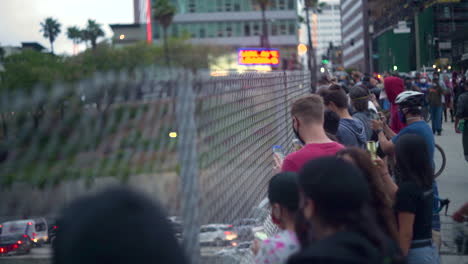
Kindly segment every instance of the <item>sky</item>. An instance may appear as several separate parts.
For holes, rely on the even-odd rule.
[[[52,17],[58,20],[62,25],[62,32],[54,44],[56,54],[72,54],[73,50],[72,42],[66,36],[66,31],[67,27],[76,25],[80,27],[84,27],[88,19],[95,19],[98,23],[102,24],[107,38],[111,38],[113,34],[108,24],[133,23],[133,0],[0,0],[0,46],[20,46],[22,42],[38,42],[49,49],[50,45],[48,40],[44,38],[40,32],[40,22],[47,17]],[[85,46],[81,46],[79,50],[83,50]]]

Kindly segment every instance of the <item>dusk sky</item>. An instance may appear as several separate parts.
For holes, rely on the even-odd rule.
[[[50,16],[58,20],[62,25],[62,32],[55,43],[55,50],[57,54],[71,54],[73,50],[72,42],[66,36],[66,28],[70,26],[76,25],[81,27],[85,26],[87,19],[91,18],[102,24],[106,34],[106,38],[110,38],[113,34],[107,24],[122,23],[133,23],[133,0],[0,0],[0,45],[5,46],[20,46],[22,42],[38,42],[49,49],[49,42],[42,35],[39,31],[41,21]]]

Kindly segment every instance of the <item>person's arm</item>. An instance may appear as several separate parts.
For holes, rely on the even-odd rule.
[[[383,160],[379,158],[375,159],[375,163],[380,172],[381,177],[385,187],[387,188],[387,192],[390,196],[393,201],[394,201],[396,197],[396,193],[398,189],[398,186],[396,185],[388,171],[388,167],[386,162]]]
[[[390,154],[393,153],[394,145],[392,141],[388,139],[384,132],[384,128],[383,121],[379,120],[372,120],[371,122],[371,126],[373,130],[377,132],[380,147],[386,154]]]
[[[391,139],[397,135],[388,125],[389,124],[384,123],[384,124],[383,128],[385,133],[387,137],[387,138]]]
[[[402,252],[404,256],[408,255],[411,246],[411,242],[413,238],[413,226],[415,218],[415,214],[410,212],[399,212],[398,214],[399,232],[399,244],[401,248]]]

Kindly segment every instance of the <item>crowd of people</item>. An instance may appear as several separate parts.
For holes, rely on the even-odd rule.
[[[387,75],[383,81],[354,72],[352,80],[344,78],[335,81],[322,79],[317,93],[299,99],[292,104],[291,113],[294,134],[302,147],[284,158],[274,154],[274,175],[268,183],[268,197],[271,208],[271,220],[280,230],[277,234],[262,241],[254,241],[252,248],[256,264],[344,263],[382,263],[440,264],[440,223],[437,207],[438,191],[434,175],[435,134],[441,134],[443,104],[451,115],[457,132],[463,131],[464,154],[468,162],[468,124],[468,93],[468,84],[465,79],[440,80],[434,76],[429,85],[425,77],[417,76],[415,81]],[[144,197],[131,191],[118,189],[93,196],[76,202],[64,211],[54,248],[54,263],[137,263],[152,260],[162,263],[187,263],[166,219],[161,210]],[[468,203],[453,215],[454,221],[464,221],[468,211]],[[424,120],[426,107],[431,108],[432,127]]]

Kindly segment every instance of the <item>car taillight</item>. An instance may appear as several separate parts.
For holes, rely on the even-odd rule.
[[[32,234],[33,239],[34,238],[35,238],[37,234],[34,232]]]
[[[17,240],[17,244],[19,244],[19,245],[23,243],[23,242],[19,240],[18,242]]]
[[[0,253],[4,253],[5,252],[5,248],[0,248]]]
[[[225,231],[224,234],[227,235],[231,235],[231,232],[227,231]]]
[[[53,229],[57,229],[58,228],[55,224],[53,227]]]
[[[22,236],[25,238],[29,237],[25,234]]]
[[[17,249],[18,247],[17,243],[16,245],[15,243],[13,246],[13,249]]]
[[[28,225],[32,225],[33,223],[32,222],[28,222]]]

